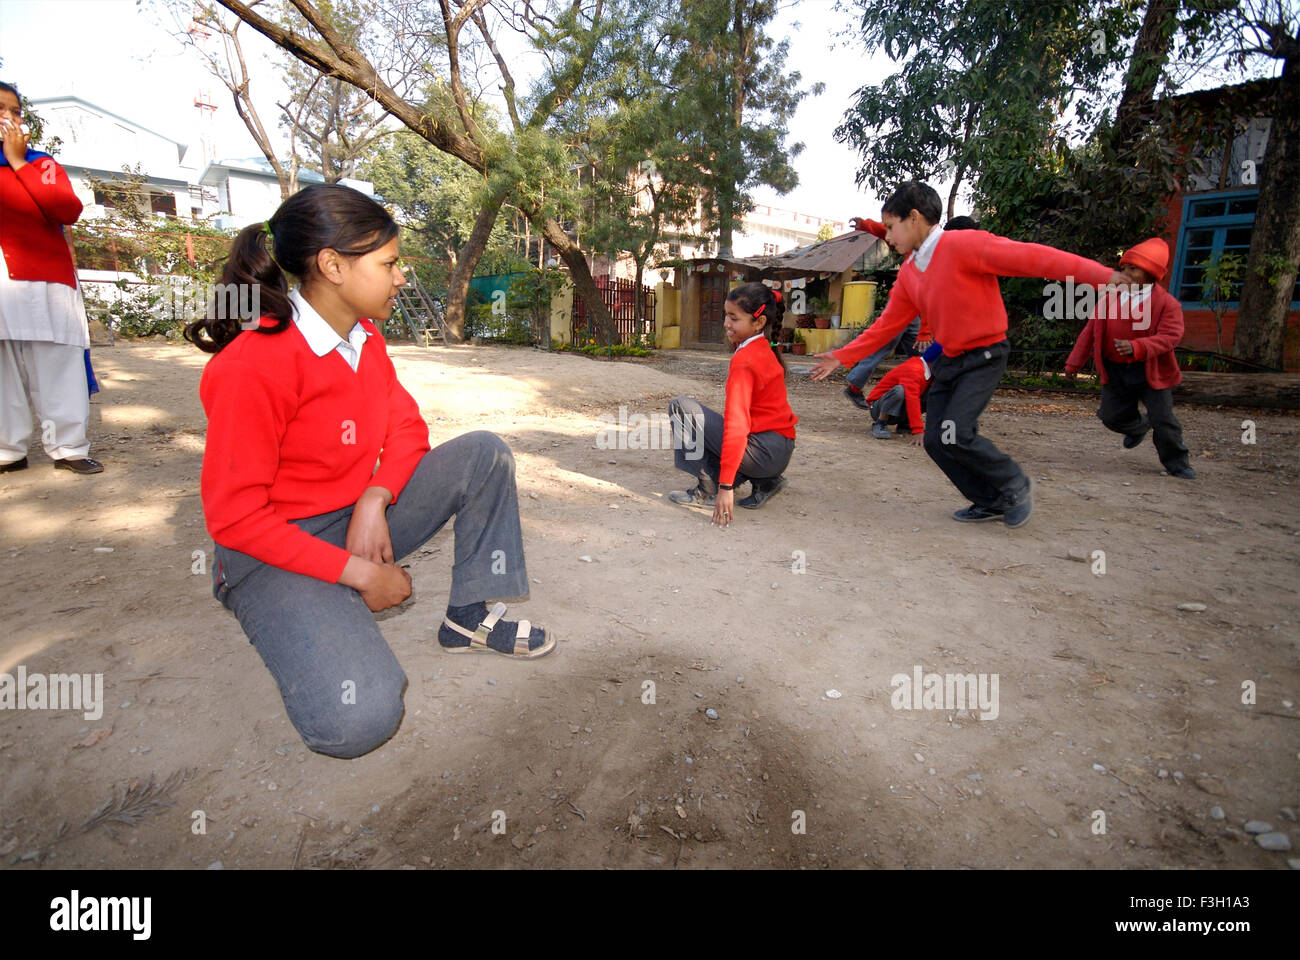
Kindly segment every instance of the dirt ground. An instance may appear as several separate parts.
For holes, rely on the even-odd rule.
[[[613,363],[507,347],[393,348],[399,374],[425,411],[434,444],[475,428],[499,432],[515,450],[532,599],[511,610],[559,633],[560,649],[536,663],[446,656],[433,637],[445,606],[452,549],[448,528],[411,559],[416,601],[381,625],[409,679],[402,728],[382,749],[350,762],[309,753],[290,726],[271,675],[196,568],[195,551],[210,552],[197,492],[205,427],[196,387],[206,357],[187,346],[121,343],[92,351],[103,391],[92,400],[92,452],[107,468],[95,478],[54,471],[36,443],[30,470],[0,477],[1,671],[103,673],[105,710],[95,722],[76,711],[0,711],[0,863],[7,867],[663,867],[1005,867],[1286,868],[1291,854],[1263,851],[1242,825],[1264,819],[1300,848],[1299,508],[1296,416],[1180,405],[1198,481],[1165,476],[1149,443],[1125,452],[1083,396],[998,394],[981,426],[1037,480],[1037,510],[1026,528],[955,524],[948,515],[964,502],[919,447],[869,437],[867,416],[846,402],[839,383],[812,384],[792,363],[790,397],[801,422],[787,489],[760,512],[742,511],[728,531],[665,497],[686,484],[665,449],[600,449],[601,416],[662,413],[671,395],[689,393],[720,409],[726,356],[675,352],[657,360]],[[997,718],[949,709],[893,709],[890,678],[924,672],[998,675]],[[1245,418],[1256,422],[1256,444],[1242,444]]]

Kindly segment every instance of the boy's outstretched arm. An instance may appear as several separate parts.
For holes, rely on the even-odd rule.
[[[1117,271],[1098,262],[1045,245],[1015,241],[989,233],[980,253],[980,270],[997,276],[1016,277],[1040,277],[1064,282],[1071,277],[1078,284],[1098,286],[1110,283],[1117,285],[1126,283],[1125,278]]]
[[[887,344],[920,313],[907,296],[900,283],[895,282],[890,291],[888,303],[876,321],[851,342],[833,351],[815,355],[823,361],[811,370],[810,378],[815,381],[824,380],[841,365],[850,367]]]

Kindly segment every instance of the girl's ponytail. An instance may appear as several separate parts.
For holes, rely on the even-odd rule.
[[[207,306],[213,312],[186,325],[184,337],[206,352],[217,353],[236,338],[248,322],[259,332],[278,333],[286,330],[294,315],[288,296],[287,279],[268,248],[274,242],[268,225],[259,223],[247,226],[236,236],[224,265],[215,296],[207,297]],[[240,311],[228,309],[232,304],[258,304],[260,318],[236,316]],[[260,317],[270,317],[278,321],[272,326],[261,326]]]

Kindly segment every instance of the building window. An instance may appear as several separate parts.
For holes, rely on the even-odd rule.
[[[1210,195],[1193,195],[1185,200],[1170,289],[1183,304],[1191,306],[1203,305],[1204,264],[1216,261],[1223,255],[1236,254],[1244,260],[1248,256],[1258,200],[1258,191],[1235,191]],[[1240,297],[1240,283],[1228,297],[1228,302],[1235,305]],[[1300,301],[1300,277],[1291,297],[1293,304]]]

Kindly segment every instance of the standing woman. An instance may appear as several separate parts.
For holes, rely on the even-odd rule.
[[[726,382],[724,414],[719,414],[690,397],[676,397],[670,402],[669,413],[674,429],[675,466],[698,479],[692,490],[671,492],[668,497],[675,503],[713,508],[713,522],[725,527],[732,522],[735,484],[749,480],[751,491],[738,505],[756,510],[786,485],[783,475],[793,453],[797,420],[787,400],[784,361],[767,338],[781,328],[784,309],[780,293],[759,282],[748,282],[732,290],[726,298],[724,328],[729,342],[735,346]]]
[[[502,619],[504,603],[488,611],[485,600],[528,595],[512,453],[500,438],[483,430],[465,434],[430,450],[427,425],[415,401],[399,382],[374,322],[388,319],[406,279],[398,263],[398,227],[376,201],[343,185],[316,185],[286,199],[267,223],[248,226],[235,238],[220,283],[242,285],[238,301],[259,303],[260,321],[214,316],[191,323],[185,337],[215,356],[204,369],[199,393],[209,421],[200,488],[208,531],[216,543],[213,593],[233,612],[277,682],[290,720],[311,750],[346,759],[363,755],[390,739],[401,721],[406,677],[371,615],[403,602],[411,593],[411,578],[396,562],[426,542],[455,515],[454,559],[448,608],[437,638],[448,653],[489,652],[523,660],[547,654],[556,644],[544,629]],[[285,274],[302,284],[290,292]]]
[[[84,305],[76,285],[76,271],[62,227],[77,221],[83,208],[64,169],[48,155],[31,149],[22,126],[21,101],[16,87],[0,82],[0,296],[0,473],[26,469],[33,409],[41,423],[42,442],[55,467],[81,474],[102,473],[103,465],[88,456],[89,391],[87,354],[89,337]]]

